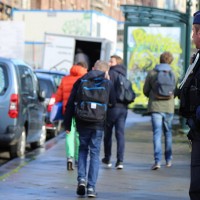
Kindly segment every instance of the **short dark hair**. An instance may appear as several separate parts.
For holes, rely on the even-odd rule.
[[[83,66],[81,67],[88,69],[88,66],[86,62],[79,62],[75,65]]]

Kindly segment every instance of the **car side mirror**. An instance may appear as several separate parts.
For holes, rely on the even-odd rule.
[[[44,101],[46,96],[46,92],[44,90],[40,90],[42,91],[39,91],[39,97],[40,101]]]

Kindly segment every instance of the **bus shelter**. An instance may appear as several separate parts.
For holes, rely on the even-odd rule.
[[[186,13],[182,13],[175,11],[169,10],[150,7],[130,5],[121,5],[121,9],[125,17],[124,30],[124,63],[127,67],[128,78],[132,81],[134,89],[137,95],[134,103],[130,107],[134,109],[135,112],[141,112],[146,110],[147,100],[143,93],[143,85],[148,71],[154,68],[159,62],[159,57],[162,52],[169,51],[173,54],[174,60],[171,66],[178,79],[180,81],[189,65],[190,56],[191,36],[191,13],[190,9],[191,5],[188,0]],[[180,100],[176,99],[175,101],[177,109]]]

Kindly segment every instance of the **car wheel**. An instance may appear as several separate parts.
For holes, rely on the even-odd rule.
[[[10,149],[10,158],[12,158],[12,159],[16,157],[23,157],[25,155],[26,147],[26,131],[24,126],[23,129],[23,130],[19,139],[19,140],[16,145],[11,146]]]
[[[46,130],[45,126],[43,126],[42,129],[42,133],[41,133],[39,141],[31,143],[30,144],[31,148],[34,149],[38,148],[39,147],[43,147],[46,141],[46,135],[47,137]]]
[[[58,135],[58,131],[57,126],[55,130],[53,130],[49,131],[48,134],[50,138],[53,138],[57,136]]]

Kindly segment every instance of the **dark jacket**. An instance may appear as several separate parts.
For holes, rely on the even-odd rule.
[[[180,90],[180,94],[179,99],[180,97],[180,103],[179,114],[186,118],[188,122],[186,122],[190,129],[190,130],[187,136],[191,140],[200,140],[200,133],[199,135],[200,129],[200,79],[200,51],[198,51],[193,62],[189,67],[179,89]]]
[[[126,76],[126,69],[124,65],[116,65],[111,67],[110,68],[109,73],[110,79],[112,82],[114,86],[115,89],[116,87],[116,82],[119,74],[123,74],[121,75]],[[116,95],[115,96],[116,102],[115,107],[118,107],[127,108],[128,104],[120,103],[122,102],[118,101]]]
[[[88,79],[100,77],[98,78],[104,78],[105,74],[104,72],[97,70],[92,70],[90,71],[80,79],[78,79],[76,83],[74,85],[71,93],[67,104],[66,107],[66,111],[64,117],[64,122],[65,130],[66,130],[70,131],[71,127],[72,116],[73,117],[74,117],[75,111],[75,107],[76,95],[81,79]],[[104,128],[105,122],[99,122],[95,123],[87,122],[76,119],[76,122],[77,130],[84,128],[88,128],[95,129],[104,130]],[[106,88],[109,95],[109,105],[107,105],[112,107],[115,103],[116,103],[114,87],[111,81],[109,81],[109,83],[108,88]]]
[[[194,66],[190,73],[188,75],[183,84],[181,83],[182,86],[180,88],[180,94],[179,99],[180,97],[180,103],[179,114],[186,118],[196,118],[196,111],[198,106],[200,106],[200,63],[200,51],[198,51],[196,55],[195,61],[192,64],[189,68],[193,65]]]

